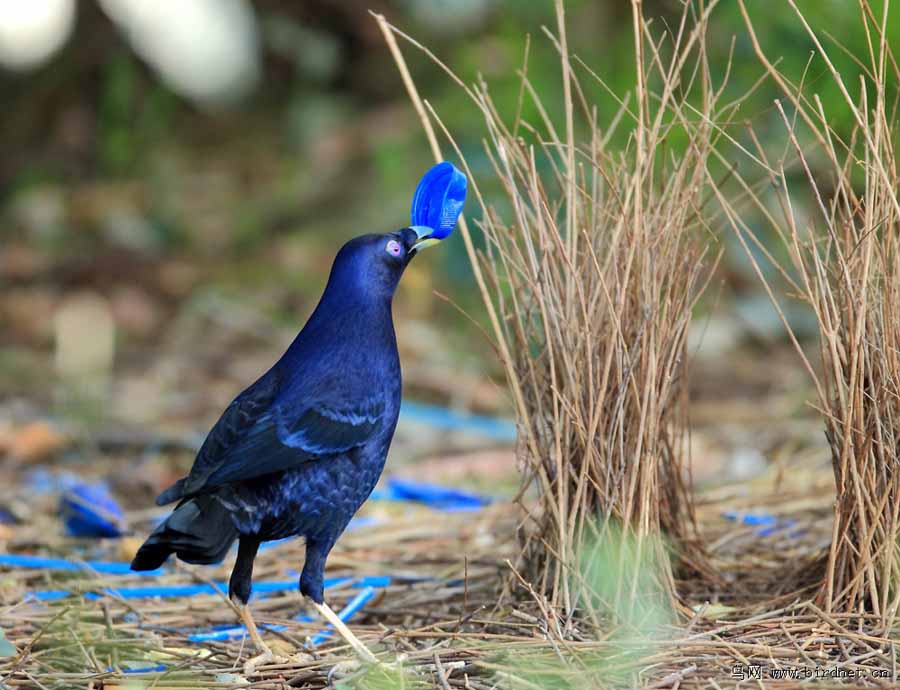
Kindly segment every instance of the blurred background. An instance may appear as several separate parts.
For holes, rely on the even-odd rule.
[[[432,159],[370,8],[426,44],[468,82],[485,77],[502,112],[515,113],[526,34],[532,37],[528,74],[553,118],[561,115],[559,64],[542,26],[556,27],[553,3],[512,0],[155,0],[0,0],[0,455],[5,485],[44,490],[63,472],[106,478],[128,507],[150,506],[151,497],[185,470],[203,436],[228,402],[279,356],[315,306],[336,249],[356,233],[390,231],[406,224],[412,191]],[[413,262],[395,301],[407,401],[389,469],[396,472],[416,461],[418,478],[511,492],[516,484],[508,403],[459,236]],[[805,423],[808,383],[745,257],[726,230],[710,239],[726,252],[696,321],[695,423],[712,427],[693,442],[697,480],[759,475],[792,433],[783,422]],[[621,96],[634,84],[630,4],[620,0],[569,0],[569,46]],[[415,79],[461,145],[483,190],[492,195],[489,163],[481,152],[482,120],[455,85],[422,55],[405,48]],[[762,76],[735,3],[724,3],[713,15],[713,67],[723,74],[733,54],[728,88],[738,99]],[[760,39],[790,73],[803,74],[813,46],[786,3],[767,3],[754,15]],[[799,2],[817,28],[839,30],[841,43],[860,55],[866,46],[852,2]],[[785,143],[771,85],[762,84],[740,110],[775,151]],[[819,63],[805,77],[841,127],[839,93]],[[582,82],[603,123],[614,117],[618,104],[589,76]],[[644,0],[645,10],[661,28],[680,17],[680,1]],[[790,314],[801,334],[812,335],[814,322],[801,309]],[[832,57],[846,76],[859,70],[835,45]],[[535,106],[525,103],[523,117],[537,121]],[[471,199],[467,211],[476,221],[479,211]]]

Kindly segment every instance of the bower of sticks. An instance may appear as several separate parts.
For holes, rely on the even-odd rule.
[[[11,287],[0,299],[15,342],[52,344],[0,360],[5,393],[0,402],[0,688],[244,688],[487,689],[896,687],[900,561],[900,179],[896,166],[898,70],[889,27],[900,20],[890,3],[853,2],[866,49],[852,55],[853,75],[839,69],[850,51],[789,0],[784,3],[811,51],[806,65],[781,61],[770,37],[758,32],[759,4],[737,0],[735,39],[724,53],[710,29],[722,2],[679,2],[675,21],[650,21],[640,0],[627,4],[634,78],[626,87],[571,46],[568,7],[558,0],[543,34],[522,38],[514,100],[496,100],[490,77],[465,78],[453,61],[386,14],[364,16],[391,68],[421,147],[435,160],[452,160],[469,178],[469,197],[455,241],[471,299],[455,301],[450,279],[431,263],[411,267],[394,305],[405,386],[400,421],[383,477],[327,561],[325,599],[379,660],[367,665],[307,604],[296,588],[305,550],[297,538],[265,543],[255,563],[252,608],[266,642],[283,660],[243,672],[254,651],[227,592],[234,551],[218,566],[191,566],[171,559],[159,570],[135,574],[127,567],[140,543],[169,510],[153,505],[153,496],[185,472],[222,406],[283,352],[315,298],[286,284],[241,301],[227,287],[197,291],[227,274],[257,285],[241,256],[161,259],[151,253],[125,271],[118,249],[83,262],[37,257],[25,242],[5,245],[1,268]],[[479,126],[474,146],[423,93],[422,65],[428,65],[455,92],[454,109]],[[531,79],[530,51],[551,52],[559,77],[550,90]],[[311,271],[335,250],[322,240],[298,264]],[[45,300],[54,302],[51,324],[28,325]],[[300,250],[285,240],[266,259],[290,261]],[[754,77],[737,97],[727,83],[750,70]],[[468,358],[441,354],[451,333]],[[774,95],[761,112],[752,107],[759,89]],[[54,293],[60,273],[81,291]],[[81,213],[103,193],[82,189]],[[132,340],[117,353],[122,327]]]

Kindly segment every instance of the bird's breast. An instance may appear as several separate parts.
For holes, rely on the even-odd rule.
[[[263,483],[241,487],[240,503],[245,509],[232,510],[232,518],[240,532],[255,534],[266,540],[298,535],[316,539],[337,538],[373,490],[383,470],[390,441],[389,434],[380,434],[368,443],[351,451],[305,464],[295,469],[283,472]]]

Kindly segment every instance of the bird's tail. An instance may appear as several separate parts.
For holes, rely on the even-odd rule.
[[[184,500],[163,523],[158,526],[137,552],[131,564],[131,570],[142,571],[156,569],[174,552],[181,561],[194,564],[209,564],[221,561],[238,535],[226,508],[215,497],[206,495]]]
[[[169,487],[156,498],[156,504],[159,506],[163,506],[176,501],[184,497],[186,478],[182,478]]]

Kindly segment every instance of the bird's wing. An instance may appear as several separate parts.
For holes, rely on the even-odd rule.
[[[383,399],[370,398],[347,405],[339,406],[327,400],[305,401],[302,411],[286,411],[282,405],[277,405],[259,420],[256,425],[225,453],[219,466],[204,484],[208,487],[251,479],[264,475],[294,468],[302,463],[339,454],[365,443],[379,427],[384,409]]]
[[[366,442],[381,424],[385,408],[385,398],[378,394],[356,399],[349,403],[342,401],[338,394],[323,391],[314,397],[279,399],[276,382],[262,379],[231,403],[210,432],[197,457],[190,473],[171,500],[195,494],[224,484],[246,480],[295,467],[305,462],[345,452]]]

